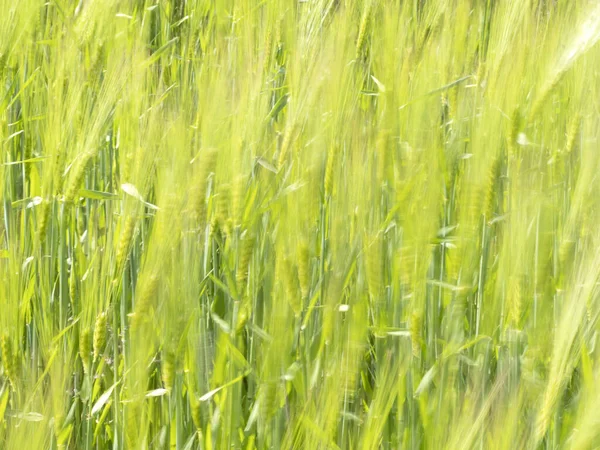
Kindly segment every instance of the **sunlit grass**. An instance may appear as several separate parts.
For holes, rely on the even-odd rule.
[[[572,448],[581,450],[600,447],[597,332],[600,309],[599,63],[600,9],[592,0],[263,0],[84,0],[78,1],[0,0],[0,449],[227,449]]]

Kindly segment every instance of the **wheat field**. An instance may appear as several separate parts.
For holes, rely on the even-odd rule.
[[[600,323],[600,5],[587,0],[0,0],[0,449],[112,449],[600,449],[600,349],[596,347]]]

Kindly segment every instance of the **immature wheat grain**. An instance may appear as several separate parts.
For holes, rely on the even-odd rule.
[[[581,126],[581,117],[578,113],[572,120],[568,128],[566,142],[564,149],[564,154],[568,155],[572,152],[576,145],[577,139],[578,138]]]
[[[54,157],[54,164],[51,183],[52,185],[52,189],[51,193],[55,195],[59,194],[62,190],[64,179],[63,173],[64,169],[64,162],[66,154],[65,151],[59,148],[56,153]]]
[[[13,347],[12,341],[7,334],[3,334],[0,338],[0,349],[2,353],[2,362],[4,367],[4,371],[13,388],[16,389],[17,385],[19,369],[18,356]]]
[[[225,232],[226,236],[231,234],[231,223],[229,214],[230,194],[230,188],[229,184],[221,184],[218,189],[218,193],[215,195],[216,201],[216,212],[215,216],[221,228]]]
[[[202,424],[202,416],[201,403],[197,398],[194,390],[189,388],[188,393],[189,401],[190,405],[190,409],[192,421],[200,437],[201,434]]]
[[[145,280],[139,289],[139,295],[136,296],[135,309],[131,323],[133,330],[148,320],[148,316],[153,302],[153,298],[155,295],[158,288],[158,278],[156,275],[152,275],[147,279]]]
[[[517,106],[513,111],[510,124],[511,126],[508,138],[508,143],[509,155],[511,156],[515,155],[517,148],[517,142],[519,133],[523,125],[523,120],[522,115],[520,110]]]
[[[357,56],[362,56],[366,37],[371,16],[372,0],[365,0],[364,7],[361,19],[356,42],[356,52]]]
[[[326,167],[324,177],[324,190],[326,199],[331,197],[333,193],[334,173],[335,166],[335,162],[337,158],[337,147],[333,146],[328,153]]]
[[[238,176],[235,180],[233,184],[232,191],[232,201],[231,215],[232,223],[234,227],[238,227],[242,225],[243,216],[244,210],[244,203],[246,191],[246,178],[243,176]]]
[[[239,291],[243,291],[247,280],[250,261],[254,247],[254,236],[248,231],[244,233],[240,243],[240,248],[238,258],[238,264],[236,274],[236,279]]]
[[[296,127],[292,117],[291,119],[290,117],[288,125],[285,130],[281,146],[278,160],[277,165],[278,168],[282,168],[288,156],[288,152],[291,145],[292,145],[295,138],[294,133],[295,135]]]
[[[102,312],[97,316],[94,327],[93,338],[93,360],[97,361],[103,351],[106,344],[107,330],[107,316],[106,312]]]
[[[310,271],[309,252],[307,243],[302,242],[298,247],[298,276],[302,295],[303,299],[307,298],[309,294],[310,284]]]
[[[51,202],[47,199],[43,199],[40,205],[39,218],[39,222],[37,226],[37,241],[42,244],[46,238],[46,233],[50,216]]]
[[[421,354],[422,336],[422,314],[419,310],[414,310],[411,316],[410,321],[410,330],[412,350],[413,356],[418,358]]]
[[[263,73],[268,74],[271,65],[272,45],[272,28],[268,26],[266,33],[264,44],[263,65]]]
[[[163,350],[162,354],[161,367],[161,375],[164,387],[170,391],[172,390],[175,376],[175,355],[173,351]]]
[[[217,158],[217,149],[206,149],[201,152],[198,163],[199,167],[198,170],[197,179],[192,196],[192,209],[198,221],[202,223],[206,220],[206,206],[207,180],[210,174],[214,171]]]
[[[89,328],[86,328],[81,331],[79,338],[79,355],[84,369],[84,373],[89,373],[90,369],[90,357],[92,350],[91,332]]]
[[[490,165],[485,194],[484,206],[485,218],[488,223],[493,217],[494,213],[497,190],[497,179],[498,181],[501,165],[500,158],[496,157],[492,161]]]
[[[240,334],[244,329],[250,317],[251,311],[251,306],[250,302],[247,297],[243,299],[240,304],[237,315],[237,320],[235,330],[236,334]]]
[[[79,159],[75,162],[73,168],[72,166],[71,172],[65,193],[64,200],[66,204],[72,203],[81,186],[81,183],[85,174],[86,167],[88,163],[91,158],[91,154],[86,152],[81,155]]]
[[[520,321],[522,309],[521,284],[519,279],[515,274],[509,278],[508,293],[508,301],[510,317],[512,323],[514,327],[518,329]]]
[[[133,216],[127,216],[124,222],[123,227],[118,244],[116,254],[116,264],[117,270],[121,270],[130,251],[132,237],[135,232],[136,222],[136,218]]]
[[[535,425],[534,433],[535,433],[536,442],[540,442],[549,427],[551,418],[552,417],[561,387],[561,383],[559,379],[555,377],[552,377],[547,385]]]

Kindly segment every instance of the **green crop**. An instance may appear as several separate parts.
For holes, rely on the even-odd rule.
[[[596,348],[600,311],[600,6],[591,0],[0,0],[0,449],[537,449],[600,448],[600,349]]]

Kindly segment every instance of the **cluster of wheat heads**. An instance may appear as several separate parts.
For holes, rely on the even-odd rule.
[[[0,449],[355,449],[518,449],[593,448],[599,445],[600,353],[597,344],[600,270],[599,181],[600,9],[590,0],[0,0]]]

